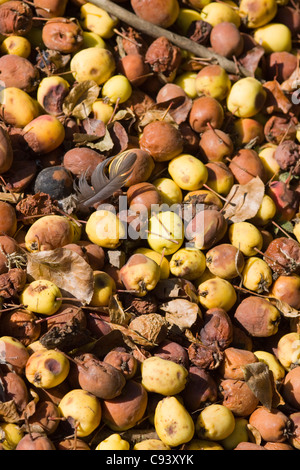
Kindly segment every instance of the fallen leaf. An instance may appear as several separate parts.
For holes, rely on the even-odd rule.
[[[169,324],[178,326],[181,330],[189,329],[194,325],[200,315],[201,318],[201,311],[198,305],[185,299],[176,299],[160,305],[160,309],[166,312],[165,317],[166,320]]]
[[[150,109],[149,111],[148,109],[140,119],[138,123],[138,129],[141,133],[143,131],[144,127],[153,122],[160,121],[168,122],[176,127],[177,125],[174,120],[174,119],[170,114],[170,113],[163,109]]]
[[[169,109],[169,114],[178,125],[186,121],[187,118],[192,107],[193,101],[187,96],[178,96],[171,99],[165,101],[157,102],[153,109],[165,109],[165,110]]]
[[[193,302],[198,303],[198,299],[197,292],[195,286],[191,282],[184,279],[174,278],[170,278],[168,279],[159,281],[156,287],[155,292],[156,297],[160,300],[165,301],[171,298],[184,298]]]
[[[114,147],[114,143],[111,136],[110,131],[106,127],[105,135],[101,138],[94,136],[87,136],[90,140],[91,141],[85,143],[86,146],[99,151],[101,152],[105,152],[110,151]],[[82,134],[79,135],[83,136]]]
[[[54,250],[28,254],[27,275],[33,280],[38,280],[42,279],[51,281],[61,289],[82,302],[82,304],[89,304],[93,296],[94,290],[93,270],[87,262],[79,255],[73,251],[63,248],[58,248]]]
[[[92,80],[87,80],[74,85],[69,94],[64,101],[63,106],[63,110],[64,114],[68,116],[71,115],[79,119],[84,119],[88,117],[92,110],[92,106],[98,97],[99,96],[100,88],[97,83]]]
[[[16,404],[15,404],[14,400],[9,400],[11,401],[4,402],[0,402],[0,421],[2,421],[8,423],[17,423],[22,420],[17,410]]]
[[[250,72],[253,77],[255,76],[255,73],[261,60],[265,54],[265,50],[262,46],[258,45],[257,45],[239,57],[238,62]]]
[[[257,398],[264,407],[271,411],[273,399],[273,391],[272,382],[270,377],[270,373],[268,365],[262,362],[256,362],[258,363],[248,364],[243,367],[244,379],[247,384],[253,393]]]
[[[272,304],[276,306],[277,309],[281,312],[284,317],[289,318],[298,318],[300,315],[300,311],[292,307],[287,303],[281,300],[274,297],[268,297],[268,299]]]
[[[252,219],[257,213],[261,205],[265,192],[265,186],[262,180],[258,177],[252,179],[246,184],[235,184],[226,198],[227,202],[224,206],[222,210],[224,217],[234,223],[241,222]]]
[[[150,341],[146,338],[132,329],[128,327],[116,324],[111,324],[109,325],[114,329],[118,330],[122,333],[124,341],[127,342],[127,339],[128,340],[136,345],[141,346],[145,348],[152,348],[156,346],[157,346],[157,344]]]
[[[129,313],[124,311],[122,304],[118,296],[119,295],[113,295],[110,300],[109,307],[109,314],[111,323],[126,326],[132,318],[132,314]]]
[[[289,112],[292,107],[292,103],[286,96],[277,80],[273,80],[267,82],[263,84],[263,88],[264,88],[267,94],[266,102],[265,103],[264,108],[268,114],[271,114],[283,112],[285,114]]]
[[[248,435],[250,442],[252,442],[258,445],[261,445],[262,439],[262,438],[258,430],[253,426],[248,423],[247,425],[247,429]]]

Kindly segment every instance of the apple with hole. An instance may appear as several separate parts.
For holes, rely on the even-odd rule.
[[[66,418],[77,433],[77,437],[85,437],[90,435],[99,425],[101,421],[102,412],[100,400],[93,395],[81,389],[74,389],[64,395],[59,404],[59,408],[62,417]]]

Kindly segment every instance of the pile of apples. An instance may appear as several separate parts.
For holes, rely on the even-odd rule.
[[[95,4],[79,0],[0,0],[0,250],[0,450],[149,450],[153,451],[240,450],[300,450],[300,122],[300,8],[296,0],[119,0],[114,2],[142,19],[202,45],[226,62],[200,57],[171,43],[166,36],[155,38],[124,23]],[[236,74],[226,71],[228,60],[236,64]]]

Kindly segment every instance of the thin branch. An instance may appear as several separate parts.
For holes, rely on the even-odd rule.
[[[124,8],[109,0],[92,0],[91,3],[103,9],[107,12],[125,23],[146,34],[151,37],[158,38],[164,36],[172,43],[182,49],[191,52],[197,57],[209,59],[213,62],[217,63],[229,73],[233,74],[237,74],[237,64],[234,62],[209,50],[205,47],[183,36],[178,35],[173,32],[151,23],[140,18],[138,16]],[[246,77],[251,76],[250,72],[239,64],[239,70],[240,74]]]

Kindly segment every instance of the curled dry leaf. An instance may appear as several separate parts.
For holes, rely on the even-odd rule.
[[[114,147],[114,143],[108,128],[106,128],[104,136],[99,139],[99,137],[95,136],[87,136],[89,140],[83,144],[95,150],[97,150],[101,152],[106,152],[110,151]],[[80,134],[80,136],[84,136],[84,134]]]
[[[263,87],[266,91],[267,95],[265,106],[266,112],[269,114],[279,113],[283,112],[285,114],[289,112],[292,108],[292,104],[283,91],[280,85],[277,80],[275,80],[264,83]]]
[[[274,297],[268,297],[268,299],[272,304],[276,306],[277,309],[281,312],[284,317],[289,318],[298,318],[300,315],[300,311],[292,307],[287,303],[281,300]]]
[[[122,333],[125,343],[129,345],[130,347],[134,349],[134,345],[142,346],[144,348],[152,348],[158,345],[144,337],[143,336],[132,329],[131,328],[116,324],[110,324],[111,328],[119,330]]]
[[[272,382],[268,365],[262,362],[256,362],[258,363],[248,364],[243,367],[244,379],[247,384],[255,396],[259,399],[260,403],[268,409],[271,410],[273,401],[273,389]]]
[[[159,344],[166,339],[167,333],[168,332],[166,319],[159,314],[154,313],[150,314],[141,315],[132,320],[129,326],[131,330],[133,330],[141,336],[154,344]]]
[[[109,307],[109,314],[111,323],[122,325],[124,326],[128,325],[129,321],[131,320],[132,316],[129,312],[125,312],[123,308],[122,304],[118,296],[119,295],[113,295],[110,300]]]
[[[281,85],[281,89],[284,91],[289,92],[293,92],[299,89],[300,79],[300,77],[299,68],[297,67],[288,79],[284,81]]]
[[[5,402],[0,402],[0,421],[7,423],[17,423],[21,421],[22,419],[18,412],[16,405],[13,399],[9,401]]]
[[[186,121],[187,118],[192,107],[193,101],[186,95],[184,96],[178,96],[168,100],[164,101],[158,102],[154,105],[152,109],[169,111],[168,112],[173,119],[176,124],[180,124]]]
[[[64,114],[68,116],[71,115],[76,118],[80,119],[84,119],[88,117],[92,110],[92,106],[98,97],[99,96],[100,88],[97,83],[91,80],[76,83],[71,90],[69,94],[64,101],[63,106],[63,110]]]
[[[169,112],[164,109],[149,109],[142,115],[138,123],[138,129],[141,133],[145,127],[152,122],[161,121],[167,122],[175,126],[177,126],[177,125],[174,120],[174,119]]]
[[[79,255],[73,251],[63,248],[58,248],[54,250],[28,254],[27,275],[33,280],[38,280],[42,279],[51,281],[55,284],[62,290],[73,296],[84,304],[89,304],[93,296],[94,290],[93,271],[89,264]]]
[[[179,298],[183,298],[195,303],[198,303],[198,299],[197,292],[195,286],[191,282],[184,279],[174,278],[170,278],[166,280],[160,280],[156,287],[155,293],[157,298],[162,301],[165,301],[171,298],[175,299]]]
[[[257,213],[261,205],[265,192],[265,186],[262,180],[258,177],[252,179],[246,184],[237,184],[233,186],[227,197],[227,202],[222,210],[224,217],[234,223],[241,222],[252,219]]]
[[[249,441],[261,446],[262,438],[258,430],[253,426],[248,423],[246,427],[247,427],[248,437],[249,437]]]
[[[201,311],[198,305],[185,299],[176,299],[160,305],[160,309],[166,312],[165,317],[166,321],[171,325],[175,325],[182,330],[189,329],[194,325],[198,318],[202,316]]]
[[[238,61],[240,65],[241,65],[247,69],[251,74],[254,77],[259,64],[265,53],[265,49],[261,46],[257,45],[243,54],[244,55],[240,56]]]

